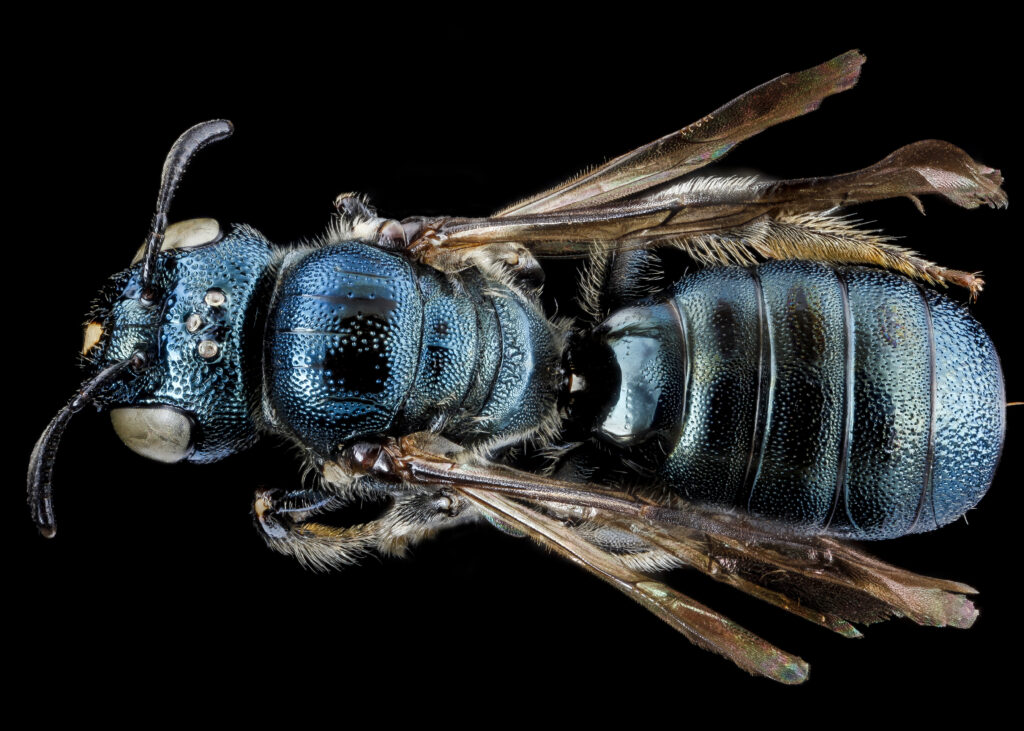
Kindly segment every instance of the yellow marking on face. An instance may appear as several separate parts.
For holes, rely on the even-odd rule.
[[[84,355],[88,355],[91,350],[97,345],[104,333],[104,329],[102,324],[98,322],[91,322],[86,325],[82,353]]]
[[[271,503],[267,498],[261,495],[255,501],[254,506],[257,517],[260,519],[271,509]]]

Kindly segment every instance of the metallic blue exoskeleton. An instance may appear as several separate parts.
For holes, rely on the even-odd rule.
[[[169,406],[191,419],[191,441],[184,459],[194,462],[212,462],[253,445],[262,431],[289,436],[328,460],[347,442],[390,432],[411,433],[445,424],[445,433],[461,440],[506,443],[534,428],[554,407],[561,378],[562,332],[545,318],[538,306],[505,286],[471,273],[456,285],[437,272],[414,265],[398,256],[355,241],[278,252],[251,227],[239,226],[214,244],[162,254],[157,284],[166,295],[159,307],[140,305],[140,264],[114,277],[90,316],[108,334],[88,351],[94,372],[130,357],[135,351],[153,352],[152,364],[135,378],[116,381],[104,397],[110,408]],[[212,344],[217,354],[204,358],[201,344]],[[207,301],[210,291],[219,295],[211,306]],[[190,330],[190,317],[202,324]]]
[[[663,295],[612,313],[591,335],[605,345],[615,387],[595,423],[595,432],[611,444],[633,449],[654,441],[659,444],[658,477],[691,501],[745,511],[814,532],[860,539],[883,539],[936,528],[957,519],[980,500],[993,477],[1005,432],[1003,383],[998,358],[988,338],[966,309],[937,293],[893,274],[858,268],[834,268],[812,262],[778,262],[752,268],[712,268],[685,277]]]
[[[664,484],[693,502],[749,512],[804,531],[862,539],[888,538],[938,527],[961,516],[982,497],[995,472],[1005,427],[1002,375],[991,342],[966,310],[938,293],[886,272],[802,262],[779,262],[751,268],[711,268],[686,276],[659,296],[621,307],[597,327],[576,337],[601,365],[599,374],[584,362],[568,371],[591,384],[574,396],[590,400],[588,429],[623,457],[656,444],[645,465]],[[278,253],[250,227],[239,226],[214,245],[165,254],[159,281],[167,297],[159,309],[139,306],[137,272],[115,278],[123,289],[107,315],[109,337],[94,350],[96,369],[125,358],[139,348],[157,350],[155,365],[108,393],[110,406],[171,406],[194,420],[190,461],[209,462],[252,445],[262,430],[289,436],[330,461],[345,444],[385,434],[434,430],[461,444],[503,444],[534,431],[553,411],[566,377],[561,363],[586,361],[565,349],[561,332],[521,293],[472,271],[456,282],[399,256],[355,241]],[[215,358],[197,354],[202,341],[217,343]],[[208,291],[223,292],[224,302],[213,307],[203,300]],[[204,325],[189,333],[186,322],[197,314]]]
[[[261,314],[273,288],[274,255],[267,241],[249,227],[241,226],[212,245],[167,254],[155,282],[165,295],[159,307],[140,305],[140,264],[115,276],[95,304],[88,320],[105,323],[104,336],[86,354],[95,370],[131,357],[134,352],[147,353],[149,366],[133,379],[120,379],[112,383],[106,398],[112,406],[171,407],[192,420],[191,443],[181,457],[193,462],[212,462],[247,448],[256,442],[262,422],[258,400],[262,382],[260,348]],[[199,343],[216,343],[216,353],[202,357]],[[189,328],[190,316],[198,326]]]
[[[322,242],[278,248],[245,224],[224,230],[211,218],[168,224],[169,206],[185,166],[200,148],[232,134],[231,123],[214,119],[184,132],[167,156],[153,224],[135,263],[111,279],[89,315],[82,352],[89,375],[77,394],[49,423],[32,452],[28,478],[29,505],[43,535],[55,534],[52,488],[57,449],[70,417],[89,403],[109,410],[115,431],[133,451],[163,461],[211,462],[248,448],[268,434],[298,445],[317,480],[292,489],[260,488],[253,503],[254,521],[269,546],[317,569],[350,565],[370,550],[396,554],[441,528],[480,518],[564,555],[641,603],[687,636],[753,672],[790,684],[807,678],[807,663],[776,648],[651,576],[654,571],[684,564],[845,636],[858,636],[853,624],[903,615],[922,624],[968,627],[977,615],[966,585],[912,574],[869,557],[835,538],[886,539],[940,527],[974,507],[992,481],[1006,429],[1002,373],[992,343],[967,311],[928,285],[955,284],[977,295],[983,284],[976,274],[940,267],[833,213],[842,206],[888,198],[940,195],[963,207],[1006,205],[1001,175],[947,142],[928,140],[905,146],[869,167],[845,175],[777,181],[688,175],[763,129],[809,111],[855,82],[864,57],[853,50],[819,66],[766,83],[691,125],[489,217],[384,219],[352,193],[337,197],[337,217]],[[538,258],[584,257],[577,319],[546,314],[537,287],[543,276]],[[315,519],[355,499],[386,500],[389,506],[374,520],[342,528]],[[663,248],[677,247],[706,268],[681,276],[665,274]]]
[[[347,242],[288,254],[280,266],[264,342],[267,406],[272,428],[292,436],[329,459],[346,442],[387,433],[409,433],[439,427],[454,440],[476,442],[485,439],[503,443],[532,430],[554,404],[561,376],[561,335],[535,305],[499,283],[486,283],[479,274],[470,274],[454,284],[439,273],[415,265],[398,256],[357,242]]]

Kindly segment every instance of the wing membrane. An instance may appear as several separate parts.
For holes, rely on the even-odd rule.
[[[852,87],[856,83],[864,58],[858,51],[850,51],[814,68],[781,76],[749,91],[696,122],[617,158],[590,172],[503,210],[498,216],[537,214],[603,205],[633,195],[682,176],[722,157],[738,143],[774,125],[807,113],[817,108],[824,98]]]
[[[702,264],[754,264],[761,257],[768,259],[801,259],[881,266],[933,284],[952,283],[969,288],[973,297],[982,289],[983,281],[971,273],[942,267],[890,242],[888,238],[859,228],[826,212],[854,204],[896,197],[909,197],[919,206],[918,195],[937,194],[964,208],[1007,205],[1000,173],[973,160],[965,152],[945,142],[930,139],[903,147],[877,163],[861,170],[836,176],[768,182],[746,179],[699,178],[684,183],[657,187],[636,197],[599,206],[546,213],[475,219],[446,218],[423,222],[408,251],[422,262],[446,272],[457,272],[488,258],[500,258],[501,247],[513,244],[538,257],[575,257],[591,255],[595,250],[624,251],[676,245]]]
[[[701,178],[680,180],[689,173],[722,156],[741,141],[773,125],[815,109],[823,99],[856,83],[864,57],[852,50],[812,69],[776,78],[730,102],[698,122],[619,157],[594,170],[486,218],[420,218],[403,221],[409,254],[423,263],[450,274],[472,267],[507,266],[524,274],[537,268],[535,257],[581,257],[598,250],[625,251],[663,246],[679,246],[701,264],[754,264],[760,259],[801,259],[881,266],[935,285],[951,283],[969,288],[973,298],[983,287],[982,279],[968,272],[941,267],[889,242],[889,238],[859,229],[825,213],[841,207],[888,198],[909,197],[920,207],[917,196],[936,193],[967,209],[983,204],[1000,207],[1007,203],[999,172],[976,162],[957,147],[933,139],[905,146],[871,167],[841,175],[766,182],[751,179]]]
[[[695,537],[690,529],[630,522],[628,528],[662,550],[681,557],[690,565],[700,569],[709,565],[708,575],[791,611],[796,598],[802,598],[804,607],[821,608],[825,625],[845,634],[845,620],[869,623],[903,615],[919,624],[935,626],[971,627],[978,614],[973,604],[965,595],[976,593],[973,588],[961,583],[918,575],[885,563],[834,539],[810,536],[782,541],[758,539],[744,541],[723,534]],[[761,596],[752,586],[771,592],[777,596]],[[764,578],[770,578],[776,590],[765,586]]]
[[[457,489],[486,514],[517,529],[597,576],[639,603],[702,648],[722,655],[750,673],[764,676],[786,684],[796,684],[806,680],[809,668],[803,660],[779,649],[725,617],[660,582],[626,567],[614,557],[592,546],[558,521],[487,490],[462,485]]]
[[[418,244],[453,249],[511,241],[523,243],[537,256],[585,256],[601,243],[616,250],[646,248],[697,236],[734,231],[758,219],[811,212],[818,212],[882,199],[937,194],[967,209],[980,205],[1003,206],[1007,203],[999,172],[974,161],[965,152],[946,142],[929,139],[903,147],[877,163],[858,171],[834,176],[765,182],[748,179],[698,179],[686,184],[658,188],[638,198],[607,205],[552,213],[472,219],[441,219],[428,226]]]
[[[978,615],[967,596],[975,591],[965,584],[922,576],[891,566],[834,539],[796,533],[792,528],[687,504],[679,498],[668,504],[591,485],[565,482],[483,461],[430,434],[417,434],[400,440],[388,448],[393,465],[400,465],[406,484],[455,489],[497,521],[507,523],[576,562],[629,595],[698,644],[727,656],[743,668],[785,682],[797,682],[805,667],[799,659],[782,652],[733,623],[635,569],[639,565],[669,565],[680,562],[797,615],[851,638],[860,635],[850,622],[873,622],[900,615],[926,625],[969,627]],[[628,556],[614,556],[572,526],[580,522],[599,525],[640,541],[652,554],[652,561],[631,563]]]

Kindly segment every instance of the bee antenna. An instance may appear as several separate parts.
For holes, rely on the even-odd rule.
[[[146,241],[142,262],[141,282],[142,288],[142,300],[151,302],[156,299],[151,285],[157,258],[168,223],[168,211],[178,184],[188,164],[198,151],[210,143],[228,138],[233,132],[233,125],[229,120],[218,119],[200,123],[186,130],[175,142],[168,153],[162,171],[161,182],[156,209]]]
[[[47,538],[54,537],[56,530],[53,503],[52,475],[58,447],[71,416],[92,400],[97,391],[120,375],[122,371],[137,360],[134,356],[109,366],[83,385],[75,396],[52,420],[41,435],[32,452],[28,472],[28,502],[30,511],[40,533]]]

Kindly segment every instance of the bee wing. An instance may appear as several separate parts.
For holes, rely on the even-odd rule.
[[[854,49],[811,69],[780,76],[742,95],[690,125],[612,160],[594,170],[504,209],[497,217],[530,215],[605,205],[678,178],[724,156],[738,143],[774,125],[807,113],[817,108],[825,97],[848,89],[856,83],[865,58]]]
[[[961,583],[919,575],[888,564],[839,541],[818,536],[771,535],[757,528],[746,538],[738,537],[745,531],[741,525],[729,525],[736,517],[710,515],[704,517],[706,523],[722,522],[725,532],[698,532],[686,527],[609,517],[609,522],[637,535],[652,546],[676,557],[716,579],[846,636],[860,636],[849,622],[871,623],[902,615],[920,624],[934,626],[971,627],[979,612],[965,595],[977,593],[972,587]]]
[[[746,517],[719,512],[680,501],[672,508],[592,486],[558,482],[528,473],[517,472],[512,480],[504,468],[494,467],[489,476],[476,475],[477,489],[527,500],[548,507],[560,506],[585,510],[587,519],[640,539],[663,558],[672,558],[736,588],[850,637],[859,635],[849,622],[872,623],[900,615],[926,626],[970,627],[979,613],[965,595],[977,593],[972,587],[961,583],[919,575],[881,561],[836,539],[795,533],[792,528]]]
[[[860,635],[850,622],[873,622],[900,615],[925,625],[969,627],[978,613],[966,595],[976,593],[965,584],[922,576],[891,566],[834,539],[792,533],[792,529],[742,516],[720,513],[679,500],[669,505],[593,485],[565,482],[483,461],[464,452],[435,435],[419,434],[402,439],[393,451],[406,482],[435,488],[442,485],[456,490],[497,521],[506,523],[582,566],[636,600],[702,647],[718,652],[749,671],[785,682],[800,682],[807,669],[800,660],[777,649],[735,624],[646,575],[645,567],[683,564],[848,637]],[[600,532],[583,530],[586,525],[640,541],[649,553],[645,556],[616,555],[590,537]]]
[[[581,257],[598,250],[625,251],[671,245],[682,248],[701,264],[753,264],[761,257],[772,259],[790,258],[882,266],[929,283],[952,283],[969,288],[975,297],[984,283],[971,273],[941,267],[891,243],[887,238],[826,214],[837,208],[887,198],[910,197],[920,209],[919,195],[938,194],[967,209],[984,203],[997,208],[1007,204],[999,171],[983,166],[954,145],[936,140],[921,141],[899,149],[874,165],[848,174],[768,182],[750,178],[680,178],[727,153],[737,143],[773,125],[815,109],[825,97],[854,85],[864,58],[854,50],[812,69],[779,77],[743,95],[694,124],[615,159],[597,169],[485,218],[408,219],[402,223],[408,253],[420,262],[451,274],[473,266],[509,265],[525,274],[537,267],[533,257]]]
[[[779,649],[732,621],[662,583],[625,565],[613,555],[589,543],[561,522],[525,505],[516,502],[486,489],[461,485],[457,489],[486,515],[512,527],[599,577],[642,605],[700,647],[720,654],[751,673],[789,684],[802,683],[807,677],[809,668],[803,660]]]
[[[443,255],[506,242],[518,242],[540,257],[584,256],[601,247],[619,251],[685,243],[700,238],[710,242],[716,235],[721,241],[753,235],[749,225],[755,222],[797,223],[799,214],[829,211],[840,207],[889,198],[937,194],[967,209],[983,204],[1002,208],[1006,203],[999,172],[973,160],[963,150],[943,141],[927,140],[904,146],[870,167],[840,175],[769,182],[735,178],[698,178],[685,183],[661,186],[634,197],[602,205],[555,212],[485,218],[444,218],[426,221],[409,248],[430,263]],[[764,246],[771,247],[770,239],[764,239]],[[772,256],[770,248],[760,253]]]

